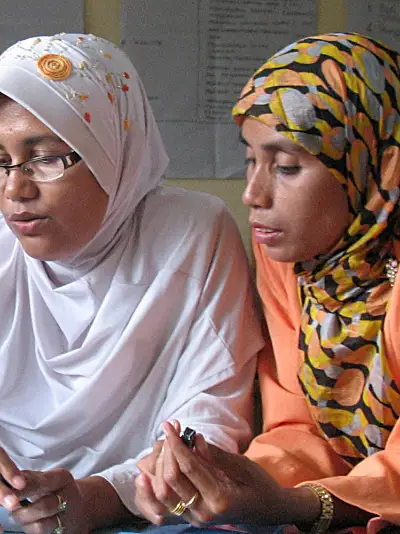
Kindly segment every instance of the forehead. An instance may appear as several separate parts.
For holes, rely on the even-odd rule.
[[[258,147],[265,150],[280,150],[291,153],[308,155],[306,150],[298,144],[284,136],[273,128],[268,126],[258,119],[251,117],[246,117],[243,122],[241,133],[244,143],[253,148]]]
[[[50,131],[42,122],[29,111],[15,101],[4,95],[0,95],[0,126],[6,121],[14,119],[18,122],[22,121],[25,123],[30,123],[39,127],[43,127]]]
[[[20,142],[33,144],[35,141],[41,141],[48,140],[52,142],[64,143],[56,134],[28,110],[8,97],[1,95],[0,98],[0,145],[6,146],[8,142]]]

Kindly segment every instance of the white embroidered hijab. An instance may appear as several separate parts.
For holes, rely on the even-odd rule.
[[[62,263],[52,262],[45,268],[42,262],[27,256],[1,216],[0,222],[0,422],[5,432],[2,443],[18,463],[18,457],[40,458],[45,450],[51,459],[51,450],[73,434],[85,431],[88,419],[105,416],[96,406],[103,405],[96,396],[103,386],[104,395],[111,382],[117,385],[126,370],[118,357],[124,352],[132,309],[126,301],[125,286],[117,281],[128,271],[135,240],[132,236],[136,208],[145,195],[161,182],[168,160],[152,113],[137,73],[124,53],[109,42],[90,35],[61,35],[33,38],[17,43],[0,56],[0,91],[27,109],[79,153],[110,198],[102,227],[92,240],[72,258]],[[108,373],[103,377],[99,376],[106,362]],[[116,404],[110,398],[109,411],[116,410]],[[81,408],[87,417],[78,417]]]

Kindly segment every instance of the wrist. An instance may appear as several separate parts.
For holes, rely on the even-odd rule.
[[[96,493],[93,482],[90,477],[84,479],[80,479],[76,481],[81,497],[83,511],[85,518],[86,524],[89,532],[96,528],[95,521],[96,511],[94,508],[94,499],[96,499]]]
[[[286,515],[282,517],[282,521],[288,524],[295,524],[301,530],[307,531],[311,529],[320,516],[321,512],[321,506],[320,501],[316,494],[309,488],[301,486],[294,488],[287,488],[283,490],[285,493],[285,502],[284,511]]]
[[[321,485],[314,483],[310,483],[303,485],[301,489],[309,491],[313,496],[316,502],[318,503],[319,513],[311,525],[308,521],[306,525],[304,523],[298,526],[303,530],[305,529],[312,534],[325,534],[328,530],[333,520],[335,508],[333,498],[329,491],[328,491]]]
[[[127,519],[132,517],[131,513],[126,509],[112,485],[101,476],[91,476],[84,479],[76,480],[81,496],[86,522],[90,531],[99,528],[103,528],[110,525]]]

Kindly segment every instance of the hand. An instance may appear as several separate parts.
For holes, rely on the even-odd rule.
[[[0,505],[10,510],[19,505],[19,500],[16,494],[16,491],[21,490],[26,486],[26,481],[24,476],[7,454],[4,449],[0,448],[0,473],[4,480],[4,483],[0,482]]]
[[[157,525],[161,525],[164,521],[164,516],[168,513],[166,508],[155,496],[152,484],[155,479],[157,462],[162,450],[164,444],[164,440],[158,440],[155,444],[151,453],[145,457],[144,457],[137,463],[137,467],[140,469],[141,473],[136,479],[136,488],[135,503],[138,509],[145,518]]]
[[[208,445],[199,433],[196,438],[194,451],[188,450],[179,438],[179,430],[169,423],[165,423],[166,440],[162,453],[157,462],[156,479],[153,483],[154,493],[158,501],[168,509],[173,508],[181,500],[188,502],[195,494],[199,495],[192,507],[186,511],[184,517],[194,525],[212,522],[220,523],[288,523],[286,513],[293,503],[293,490],[282,489],[277,482],[256,464],[243,456],[226,452],[214,446]]]
[[[26,498],[30,500],[31,504],[13,509],[13,516],[27,534],[50,534],[59,526],[64,527],[63,534],[87,534],[89,530],[88,520],[85,514],[85,506],[77,483],[69,471],[61,468],[46,472],[26,471],[21,472],[26,482],[25,487],[15,493],[19,500]],[[65,511],[60,511],[58,507],[63,500],[67,503]]]
[[[152,452],[138,461],[137,466],[142,473],[147,473],[151,476],[154,476],[156,472],[156,466],[157,460],[161,452],[165,440],[159,440],[154,444]]]

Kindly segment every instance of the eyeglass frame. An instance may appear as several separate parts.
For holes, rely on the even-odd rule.
[[[38,156],[25,161],[18,164],[10,165],[4,164],[0,164],[0,170],[3,169],[6,171],[6,177],[8,178],[11,170],[16,169],[20,169],[23,175],[27,177],[30,181],[35,182],[47,183],[48,182],[53,182],[63,177],[66,170],[67,170],[83,159],[76,151],[72,151],[66,154],[58,154],[43,156]],[[23,166],[32,162],[44,160],[50,158],[60,158],[64,166],[62,174],[54,178],[46,180],[37,180],[33,179],[23,170]]]

